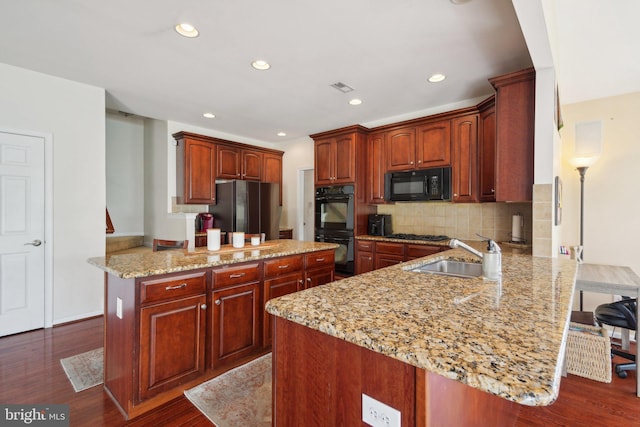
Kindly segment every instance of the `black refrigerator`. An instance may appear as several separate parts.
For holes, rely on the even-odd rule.
[[[279,225],[281,209],[279,202],[279,184],[253,181],[234,180],[225,182],[216,183],[216,205],[211,205],[208,211],[214,215],[214,228],[220,228],[222,233],[238,231],[252,234],[265,233],[266,240],[279,239]]]

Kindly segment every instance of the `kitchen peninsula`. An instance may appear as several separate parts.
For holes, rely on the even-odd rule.
[[[130,419],[165,403],[181,394],[184,390],[268,352],[271,344],[271,316],[264,311],[264,304],[271,298],[334,281],[335,244],[273,239],[256,246],[248,245],[242,248],[223,245],[219,251],[209,251],[205,248],[185,249],[156,252],[146,251],[92,258],[87,261],[105,271],[104,387],[125,417]]]
[[[316,425],[360,425],[362,417],[362,394],[367,395],[400,411],[403,426],[512,425],[520,405],[542,406],[552,404],[558,395],[577,266],[574,261],[504,253],[502,284],[477,278],[460,278],[414,272],[407,270],[433,259],[449,258],[475,260],[468,252],[456,249],[362,274],[307,291],[278,298],[267,302],[267,311],[277,316],[273,346],[274,368],[274,426],[300,425],[302,421]]]

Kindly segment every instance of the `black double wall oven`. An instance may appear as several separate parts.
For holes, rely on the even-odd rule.
[[[335,272],[345,275],[354,275],[354,230],[355,214],[354,185],[340,185],[338,186],[317,187],[315,198],[315,241],[320,242],[334,243],[339,245],[335,252]]]

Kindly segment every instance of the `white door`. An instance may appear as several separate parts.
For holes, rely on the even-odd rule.
[[[314,241],[315,237],[315,197],[314,174],[314,169],[304,170],[304,238],[300,240]]]
[[[44,305],[45,297],[44,274],[44,231],[45,200],[44,177],[44,138],[40,137],[0,131],[0,336],[44,327]]]

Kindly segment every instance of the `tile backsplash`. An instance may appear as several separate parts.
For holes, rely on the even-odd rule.
[[[512,216],[518,213],[522,214],[524,222],[523,236],[527,243],[531,243],[532,235],[532,203],[492,203],[470,204],[443,202],[397,202],[389,205],[378,205],[377,214],[392,214],[392,227],[394,233],[406,233],[443,235],[468,240],[482,240],[476,234],[480,234],[498,241],[511,241],[512,229]]]

